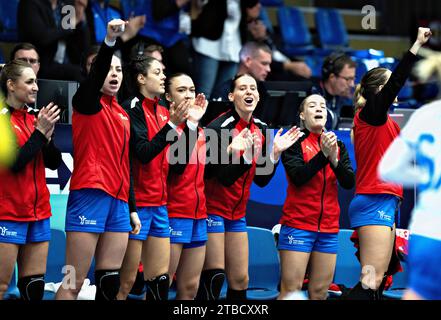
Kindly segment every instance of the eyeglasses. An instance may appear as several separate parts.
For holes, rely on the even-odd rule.
[[[27,62],[32,65],[37,64],[39,63],[39,59],[29,58],[18,58],[16,59],[24,62]]]
[[[338,75],[336,76],[343,79],[347,82],[353,82],[355,81],[355,77],[345,77]]]

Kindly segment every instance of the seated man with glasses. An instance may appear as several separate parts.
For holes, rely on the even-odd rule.
[[[353,118],[352,98],[355,85],[356,63],[347,55],[343,53],[333,53],[324,59],[322,66],[322,79],[313,87],[313,93],[321,94],[325,99],[327,103],[328,115],[328,119],[326,125],[326,129],[331,130],[337,129],[342,118]]]
[[[38,76],[38,72],[40,68],[39,56],[36,47],[30,43],[18,43],[13,49],[10,56],[10,60],[19,60],[27,62],[30,64],[36,76]]]

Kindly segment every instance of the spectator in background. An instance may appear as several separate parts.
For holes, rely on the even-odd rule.
[[[322,67],[322,80],[313,88],[313,93],[317,93],[323,96],[326,100],[328,112],[328,119],[326,125],[326,129],[331,130],[337,129],[342,115],[342,108],[345,106],[351,106],[351,110],[347,116],[353,118],[352,101],[352,96],[355,83],[356,63],[347,55],[343,53],[334,53],[325,58]]]
[[[163,69],[165,69],[165,66],[163,62],[163,54],[164,50],[162,46],[157,44],[147,44],[144,40],[139,41],[136,45],[132,47],[130,57],[134,57],[142,55],[149,56],[161,62],[163,66]]]
[[[241,48],[241,34],[239,30],[242,14],[239,0],[229,0],[223,1],[207,0],[202,2],[198,16],[192,23],[192,42],[194,50],[193,60],[195,85],[210,101],[214,86],[232,78],[236,73],[239,61],[239,52]]]
[[[288,57],[279,51],[275,43],[274,43],[272,35],[267,28],[260,17],[261,13],[261,5],[259,0],[242,0],[242,12],[245,12],[246,34],[246,38],[241,40],[258,41],[265,42],[272,50],[272,56],[273,60],[271,64],[272,71],[267,80],[292,81],[297,81],[311,78],[312,72],[308,65],[304,62],[299,60],[293,60]]]
[[[86,50],[90,41],[90,35],[86,23],[84,13],[89,0],[64,0],[64,2],[56,0],[20,0],[18,7],[17,18],[18,31],[20,40],[30,42],[36,46],[41,58],[39,76],[39,78],[81,81],[82,77],[80,64],[81,56],[81,52]],[[67,5],[73,6],[76,11],[68,10],[66,14],[62,14],[62,8],[66,8]]]
[[[39,55],[35,46],[30,43],[18,43],[13,49],[10,56],[10,60],[19,60],[27,62],[30,64],[36,76],[38,76],[38,74],[40,67],[40,59]]]
[[[140,31],[140,36],[150,44],[154,44],[161,45],[164,49],[164,63],[167,67],[170,73],[183,72],[188,74],[192,71],[190,55],[188,44],[188,38],[191,28],[191,20],[188,11],[190,0],[143,0],[137,2],[136,6],[133,5],[134,13],[141,12],[146,14],[146,24]],[[134,14],[130,12],[124,14]]]
[[[85,56],[82,67],[83,67],[83,71],[86,76],[89,74],[91,67],[94,62],[97,55],[99,51],[100,47],[99,45],[94,45],[90,47]]]
[[[260,99],[253,114],[266,123],[269,119],[262,118],[264,108],[268,94],[264,84],[264,82],[271,71],[272,53],[271,49],[264,43],[254,42],[246,42],[239,52],[240,62],[238,69],[237,74],[250,74],[256,81]],[[219,84],[213,91],[212,96],[212,100],[228,102],[228,95],[231,87],[232,79],[229,79]],[[208,105],[208,110],[210,118],[214,118],[213,110],[210,110],[214,104]],[[223,109],[216,112],[216,116],[226,111]],[[205,117],[204,122],[205,124],[206,122]]]
[[[86,10],[87,23],[90,32],[92,43],[100,44],[104,39],[106,34],[107,24],[111,19],[120,19],[122,15],[118,9],[109,5],[109,0],[90,0]],[[137,37],[138,33],[144,27],[146,20],[146,15],[137,15],[139,16],[128,17],[128,23],[121,38],[125,44],[120,48],[123,56],[123,60],[129,60],[127,57],[129,54],[130,49],[139,37]]]

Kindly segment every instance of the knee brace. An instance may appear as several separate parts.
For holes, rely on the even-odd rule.
[[[22,300],[29,301],[39,301],[43,299],[45,282],[44,279],[44,275],[35,275],[31,276],[28,276],[18,279],[17,287],[18,287]]]
[[[146,294],[146,301],[167,301],[168,299],[169,287],[169,276],[168,274],[164,274],[145,281],[147,289]]]
[[[145,292],[145,283],[144,279],[143,272],[138,271],[136,277],[135,281],[130,292],[130,294],[137,295],[139,296]]]
[[[108,301],[115,300],[119,290],[120,286],[120,277],[119,270],[96,270],[95,275],[96,291],[95,300],[100,301]]]
[[[222,269],[212,269],[208,270],[203,270],[201,274],[199,286],[196,298],[196,300],[218,300],[220,295],[221,291],[225,278],[225,271]]]

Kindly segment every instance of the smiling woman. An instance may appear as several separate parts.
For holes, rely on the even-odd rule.
[[[0,79],[0,84],[5,97],[5,106],[0,109],[1,133],[1,143],[10,143],[10,148],[17,151],[17,157],[8,163],[0,172],[0,227],[4,232],[0,240],[0,301],[8,287],[16,261],[18,265],[18,287],[23,300],[41,300],[43,296],[48,248],[51,233],[49,219],[51,215],[51,209],[49,201],[49,194],[45,178],[45,166],[55,171],[61,163],[61,153],[55,146],[52,139],[55,124],[59,119],[59,108],[52,103],[38,111],[26,106],[35,103],[36,94],[38,90],[35,73],[28,62],[13,60],[5,65],[1,72]]]
[[[337,192],[337,181],[344,189],[351,189],[355,183],[354,174],[345,145],[337,139],[335,134],[324,130],[327,118],[326,101],[322,96],[315,94],[305,98],[299,109],[304,136],[295,144],[283,153],[282,159],[288,178],[288,190],[280,221],[281,227],[278,246],[280,253],[282,273],[280,299],[285,299],[290,293],[301,290],[308,264],[310,265],[308,292],[310,299],[323,300],[327,298],[327,290],[333,278],[335,266],[338,243],[339,217],[340,211]]]
[[[205,184],[205,190],[207,202],[208,224],[207,228],[208,234],[207,250],[204,267],[201,277],[197,299],[204,300],[218,300],[226,274],[228,281],[227,299],[234,300],[245,300],[248,283],[248,239],[246,227],[246,207],[250,194],[251,183],[255,182],[258,186],[263,187],[268,184],[274,174],[276,166],[282,152],[292,145],[302,135],[295,126],[282,136],[282,130],[278,131],[273,141],[273,147],[269,149],[270,141],[267,134],[267,125],[252,116],[259,99],[256,80],[248,74],[239,74],[233,80],[228,98],[234,105],[233,109],[221,115],[208,126],[206,131],[217,135],[219,143],[209,141],[207,158],[211,158],[211,153],[217,153],[215,161],[208,163],[206,167]],[[224,158],[228,159],[227,163],[222,162]]]

